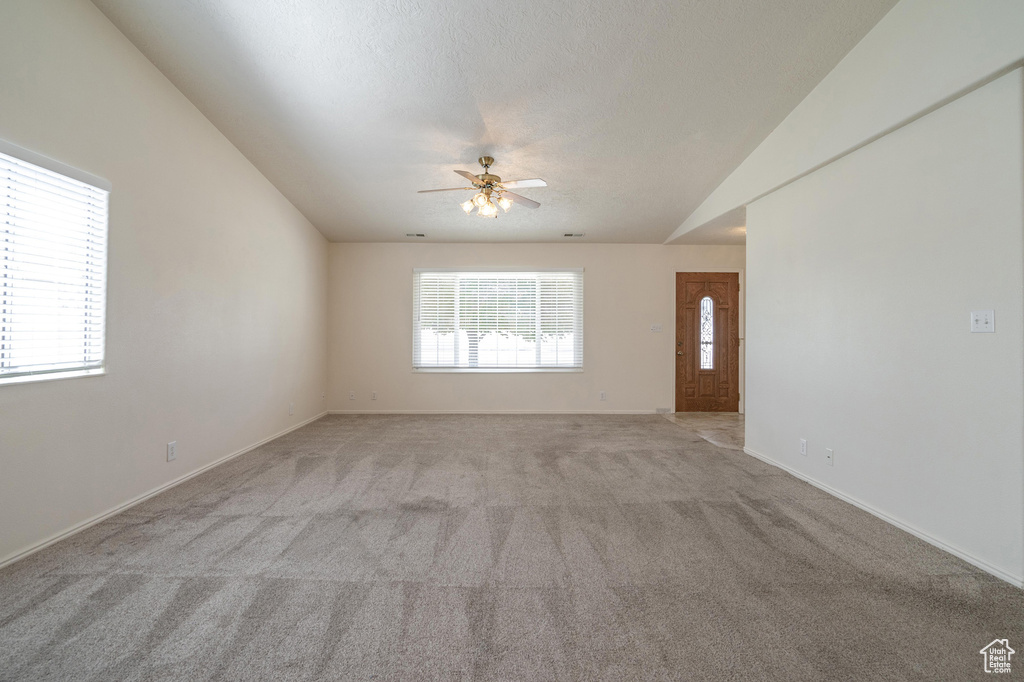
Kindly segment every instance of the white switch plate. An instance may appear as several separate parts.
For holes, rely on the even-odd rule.
[[[661,324],[652,324],[651,327],[651,332],[656,333],[661,333],[663,330],[663,325]]]
[[[994,333],[994,310],[980,310],[971,312],[970,332],[974,333]]]
[[[350,391],[349,398],[350,400],[354,400],[356,399],[356,395],[354,391],[352,391],[351,393]]]
[[[176,458],[176,440],[171,442],[167,443],[166,456],[168,462],[174,461]]]
[[[807,454],[807,443],[806,439],[801,438],[799,441],[799,451],[801,455],[806,456]]]
[[[834,450],[826,447],[825,452],[825,463],[829,466],[834,466]]]
[[[377,394],[376,392],[372,392],[371,395],[371,400],[376,400],[377,398]]]

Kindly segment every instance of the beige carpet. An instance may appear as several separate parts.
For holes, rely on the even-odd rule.
[[[986,679],[978,650],[998,636],[1024,652],[1024,593],[737,450],[719,448],[676,423],[653,416],[330,416],[258,449],[0,572],[0,680],[930,680]]]

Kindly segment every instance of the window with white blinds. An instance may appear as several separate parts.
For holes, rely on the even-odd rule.
[[[0,383],[102,372],[104,361],[108,190],[8,154],[10,144],[0,148],[0,191],[3,195],[3,215],[0,227]]]
[[[583,348],[583,269],[550,271],[465,271],[416,269],[414,273],[413,369],[488,370],[582,370]]]

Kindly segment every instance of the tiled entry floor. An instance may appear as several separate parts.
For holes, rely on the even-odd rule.
[[[742,450],[744,445],[744,415],[737,413],[686,412],[664,414],[668,420],[680,425],[719,447],[738,450]]]

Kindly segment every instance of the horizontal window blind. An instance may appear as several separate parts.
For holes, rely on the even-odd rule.
[[[108,191],[0,152],[0,187],[4,214],[0,230],[0,380],[29,375],[97,369],[103,367],[104,355]]]
[[[413,367],[419,369],[433,368],[464,369],[581,369],[583,350],[583,270],[538,271],[462,271],[417,269],[414,273]]]

